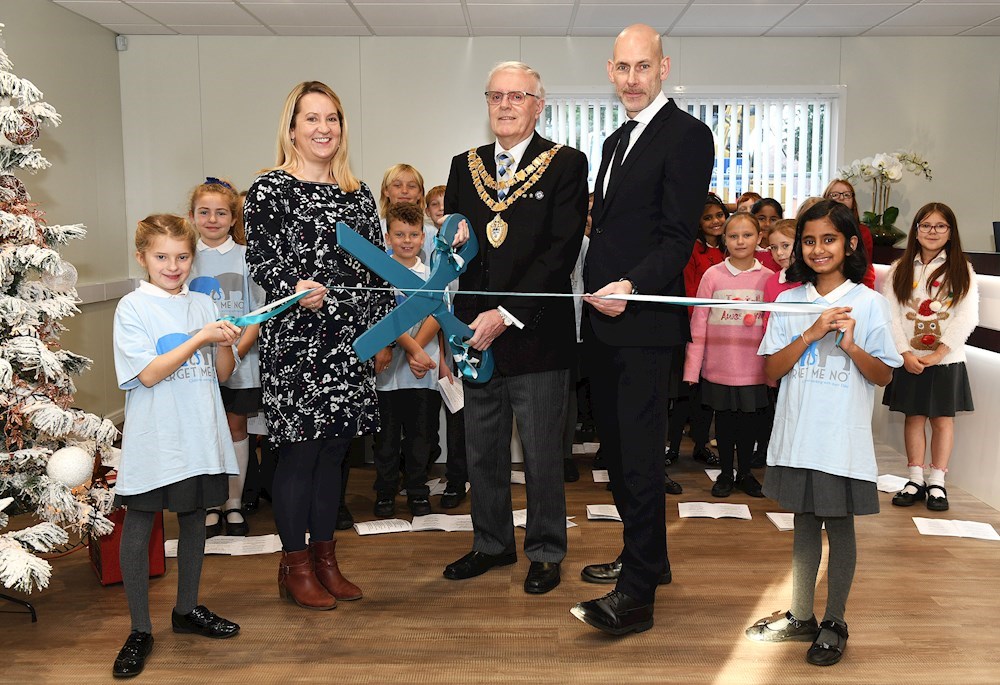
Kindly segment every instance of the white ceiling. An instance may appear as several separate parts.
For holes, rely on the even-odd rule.
[[[960,1],[956,0],[606,0],[392,0],[53,0],[58,4],[121,34],[256,35],[322,36],[494,36],[519,35],[574,36],[613,36],[629,23],[644,22],[672,36],[1000,36],[1000,0]]]

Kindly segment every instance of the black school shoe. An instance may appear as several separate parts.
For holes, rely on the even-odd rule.
[[[736,487],[751,497],[759,498],[763,497],[761,485],[752,474],[749,472],[740,476],[736,482]]]
[[[352,528],[355,522],[352,514],[345,504],[343,502],[338,509],[335,525],[336,530],[346,530]]]
[[[732,493],[735,484],[732,474],[720,473],[713,486],[711,491],[712,497],[721,498],[729,497]]]
[[[373,508],[373,513],[376,517],[383,518],[389,518],[395,515],[395,497],[394,492],[379,492]]]
[[[902,507],[908,507],[913,505],[918,502],[923,501],[926,495],[927,489],[925,485],[916,483],[912,481],[908,481],[905,487],[892,498],[892,505]],[[905,491],[907,487],[911,485],[918,489],[916,493],[909,493]]]
[[[222,639],[233,637],[239,633],[240,629],[239,625],[215,614],[202,605],[198,605],[189,613],[185,615],[179,615],[175,609],[172,613],[172,625],[174,633],[195,633],[209,638]]]
[[[664,463],[665,467],[669,467],[673,464],[678,462],[680,458],[679,451],[675,449],[668,447],[665,451],[665,456]]]
[[[808,663],[819,666],[832,666],[840,661],[846,648],[848,637],[848,630],[846,625],[827,620],[819,624],[820,630],[807,653],[806,659]],[[824,630],[834,633],[837,639],[833,642],[820,641],[820,638]]]
[[[790,641],[813,641],[818,633],[819,627],[815,615],[804,621],[793,617],[790,612],[776,611],[771,616],[761,619],[745,630],[745,635],[749,640],[757,642],[768,642],[772,643]],[[787,622],[785,626],[779,629],[770,627],[783,619]]]
[[[949,508],[949,503],[947,497],[947,493],[944,486],[932,485],[927,487],[927,497],[926,506],[928,510],[935,511],[947,511]],[[934,496],[932,492],[940,491],[941,496]]]
[[[137,631],[133,631],[116,657],[113,667],[113,677],[118,678],[127,678],[137,676],[143,671],[146,658],[151,652],[154,640],[151,634]]]
[[[415,517],[430,515],[431,511],[431,506],[427,497],[421,496],[408,498],[408,507],[412,516]]]
[[[706,464],[708,466],[718,466],[720,462],[718,456],[710,449],[706,445],[693,452],[692,458],[696,461]]]

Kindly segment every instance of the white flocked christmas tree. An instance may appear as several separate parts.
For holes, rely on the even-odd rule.
[[[52,573],[50,563],[38,555],[68,542],[70,531],[82,536],[107,534],[113,527],[104,514],[110,509],[112,494],[101,484],[91,484],[96,459],[108,464],[115,450],[110,446],[118,434],[112,422],[72,407],[74,388],[72,377],[90,367],[90,360],[59,347],[59,335],[65,330],[60,321],[77,313],[76,271],[54,248],[86,235],[83,225],[48,226],[15,172],[36,172],[50,165],[34,145],[42,125],[57,126],[61,120],[53,107],[42,101],[42,94],[31,82],[14,75],[12,63],[4,51],[0,23],[0,424],[5,438],[0,456],[0,585],[25,592],[46,587]],[[23,513],[29,524],[17,530],[7,530],[10,512]]]

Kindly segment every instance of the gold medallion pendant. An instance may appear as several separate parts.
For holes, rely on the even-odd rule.
[[[499,248],[506,239],[508,230],[508,225],[501,217],[499,213],[487,224],[487,237],[490,244],[495,248]]]

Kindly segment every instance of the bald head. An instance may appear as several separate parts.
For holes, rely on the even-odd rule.
[[[632,118],[652,103],[662,93],[662,83],[669,75],[670,59],[664,56],[660,34],[652,28],[644,24],[635,24],[624,29],[618,36],[614,44],[613,57],[607,64],[609,78],[615,85],[618,96],[625,108],[628,117]]]

